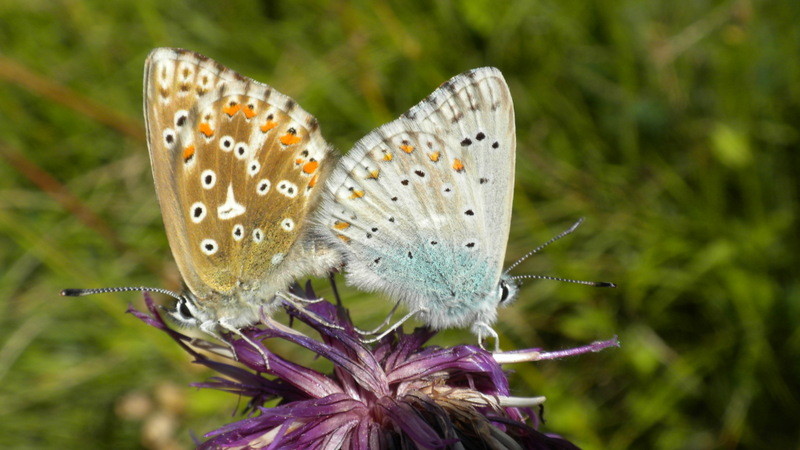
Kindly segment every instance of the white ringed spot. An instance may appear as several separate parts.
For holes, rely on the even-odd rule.
[[[194,74],[195,65],[189,62],[183,61],[178,64],[177,72],[179,81],[188,82],[193,78]]]
[[[219,143],[220,149],[226,152],[230,152],[233,148],[234,145],[234,141],[232,137],[228,135],[221,137]]]
[[[168,128],[164,130],[163,135],[164,143],[165,143],[167,147],[172,148],[175,144],[177,139],[176,134],[174,130],[170,128]]]
[[[200,244],[200,248],[203,253],[210,256],[214,254],[218,251],[219,247],[216,241],[212,239],[204,239]]]
[[[292,183],[287,180],[281,180],[278,185],[277,190],[283,195],[287,197],[292,198],[296,197],[298,190],[296,184]]]
[[[161,61],[159,63],[155,72],[157,75],[158,80],[162,87],[166,88],[170,86],[174,72],[174,65]]]
[[[210,169],[207,169],[202,172],[200,177],[201,179],[201,184],[204,189],[210,189],[215,186],[217,177],[214,171]]]
[[[207,209],[205,205],[201,202],[196,202],[190,206],[190,217],[193,223],[199,223],[205,218],[207,213]]]
[[[212,82],[214,75],[210,72],[204,69],[201,69],[198,74],[197,79],[197,84],[201,91],[209,91],[212,87]]]
[[[260,228],[255,228],[253,231],[252,235],[253,239],[254,242],[258,243],[262,242],[264,237],[263,232]]]
[[[236,241],[240,241],[243,239],[244,235],[244,228],[242,224],[237,224],[233,227],[232,231],[232,235],[234,240]]]
[[[295,226],[295,225],[294,221],[290,218],[286,218],[281,221],[281,225],[282,229],[288,232],[293,230]]]
[[[261,167],[260,163],[258,161],[254,160],[249,163],[248,168],[248,173],[251,177],[252,176],[256,175],[259,171]]]
[[[177,128],[181,128],[185,125],[188,118],[188,111],[184,110],[180,110],[175,113],[174,118],[174,123]]]
[[[248,153],[248,148],[247,144],[243,142],[240,142],[235,145],[234,154],[236,158],[242,160],[246,158]]]
[[[257,194],[262,196],[266,194],[269,190],[271,186],[271,184],[269,180],[265,178],[259,181],[256,188],[256,192]]]

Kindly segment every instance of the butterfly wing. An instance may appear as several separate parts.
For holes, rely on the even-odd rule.
[[[322,137],[316,120],[288,97],[263,84],[242,76],[199,54],[179,49],[155,49],[148,58],[145,69],[145,114],[149,149],[156,188],[171,248],[185,283],[198,298],[207,302],[236,296],[251,300],[255,297],[272,294],[290,280],[328,262],[314,261],[312,244],[306,241],[306,218],[329,171],[332,150]]]
[[[428,308],[427,322],[434,327],[463,326],[473,320],[493,321],[497,303],[492,294],[499,282],[509,232],[514,171],[515,137],[513,106],[508,88],[500,72],[493,68],[480,68],[456,76],[398,119],[373,131],[356,144],[331,176],[317,221],[322,233],[347,256],[348,282],[364,289],[381,291],[405,302],[411,309]]]
[[[482,236],[490,250],[492,261],[496,263],[496,275],[501,274],[510,228],[514,185],[516,137],[513,102],[506,82],[500,71],[492,66],[471,70],[448,81],[428,97],[404,114],[405,118],[421,121],[447,133],[450,146],[455,143],[467,152],[478,173],[478,184],[470,183],[471,191],[484,208],[483,217],[490,231],[488,236]]]

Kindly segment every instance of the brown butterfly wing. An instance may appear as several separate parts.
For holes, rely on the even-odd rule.
[[[244,77],[201,55],[178,49],[156,49],[148,59],[145,71],[145,111],[151,160],[158,195],[171,248],[187,287],[200,299],[239,297],[249,300],[271,294],[285,286],[290,279],[331,264],[329,260],[314,261],[315,243],[307,242],[306,219],[332,163],[329,159],[332,151],[320,134],[316,120],[293,101],[270,87]]]

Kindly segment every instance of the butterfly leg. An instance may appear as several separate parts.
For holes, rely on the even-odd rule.
[[[336,283],[335,278],[335,274],[334,272],[330,272],[329,277],[329,282],[330,282],[336,303],[337,306],[341,306],[342,304],[341,300]]]
[[[234,334],[238,336],[252,346],[262,357],[265,365],[265,369],[269,370],[270,366],[269,359],[262,346],[258,344],[249,338],[236,328],[232,326],[224,319],[220,319],[218,323],[221,328]],[[231,348],[233,349],[233,344],[228,343]],[[236,355],[235,350],[234,351],[234,355]],[[237,358],[238,361],[238,355]]]
[[[499,337],[495,330],[486,324],[479,322],[474,325],[477,330],[478,328],[478,341],[480,348],[485,350],[484,342],[487,337],[493,338],[495,342],[495,347],[494,352],[500,352]],[[484,331],[487,333],[484,335]]]
[[[280,292],[275,295],[279,295],[288,301],[292,301],[294,305],[295,304],[311,304],[320,303],[326,300],[323,298],[311,299],[307,299],[296,295],[290,292],[286,291],[287,292]]]
[[[216,327],[217,323],[213,321],[208,321],[200,324],[199,326],[200,330],[209,335],[213,337],[227,346],[232,358],[236,358],[236,354],[234,346],[220,335],[216,331]]]
[[[324,301],[324,299],[320,299],[310,300],[299,297],[289,292],[278,292],[275,296],[280,298],[286,304],[298,309],[302,309],[306,315],[313,318],[313,319],[326,326],[338,330],[345,330],[342,326],[337,325],[305,308],[304,309],[304,304],[312,304]]]
[[[425,308],[419,308],[410,312],[405,316],[401,319],[396,322],[390,327],[385,331],[378,336],[371,339],[366,340],[362,340],[363,343],[368,344],[374,343],[379,341],[389,334],[394,331],[400,327],[413,316],[422,313],[426,313],[429,311]]]
[[[393,316],[400,304],[400,301],[397,301],[386,317],[380,325],[372,330],[363,330],[357,327],[354,327],[357,333],[363,336],[375,335],[379,333],[381,329],[385,327],[390,323]]]

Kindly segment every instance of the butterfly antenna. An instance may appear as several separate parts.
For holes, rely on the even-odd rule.
[[[135,291],[142,292],[149,292],[158,293],[170,296],[176,299],[181,299],[183,296],[173,291],[159,288],[147,287],[112,287],[108,288],[88,289],[63,289],[60,294],[63,296],[71,297],[75,297],[98,294]]]
[[[537,253],[546,247],[560,239],[570,234],[576,230],[580,226],[584,220],[583,218],[580,218],[569,228],[527,253],[506,269],[504,273],[507,273],[513,269],[533,254]]]
[[[556,277],[539,275],[522,275],[510,277],[515,280],[522,279],[541,279],[548,280],[565,282],[584,285],[595,287],[609,287],[613,288],[617,287],[616,284],[609,282],[600,282],[577,280]]]

